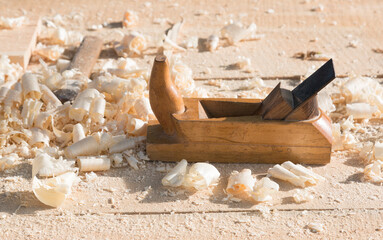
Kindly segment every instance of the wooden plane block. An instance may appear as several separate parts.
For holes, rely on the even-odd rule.
[[[0,29],[0,55],[8,55],[11,62],[15,63],[19,63],[25,70],[29,63],[30,58],[34,49],[36,45],[37,37],[40,31],[41,27],[41,22],[40,18],[36,19],[27,19],[25,24],[19,28],[9,29]]]
[[[99,38],[94,36],[85,36],[78,50],[72,60],[69,66],[69,69],[78,69],[85,75],[89,77],[90,77],[91,73],[96,62],[100,54],[102,49],[103,43],[102,39]]]
[[[261,105],[259,112],[263,117],[263,119],[272,120],[283,120],[287,115],[289,113],[294,109],[294,101],[293,96],[291,91],[284,89],[280,87],[281,83],[280,82],[264,100]]]
[[[224,100],[210,99],[191,99],[185,98],[184,102],[187,110],[181,114],[173,114],[177,135],[168,136],[157,122],[151,122],[148,127],[147,140],[147,153],[151,160],[172,161],[178,161],[184,158],[190,161],[233,162],[272,163],[280,163],[288,160],[299,163],[320,164],[327,164],[330,160],[332,140],[331,121],[323,112],[318,118],[306,121],[287,121],[265,120],[259,115],[236,117],[218,117],[232,112],[230,108],[235,108],[235,101],[239,101],[241,107],[246,99],[228,99]],[[260,105],[260,101],[248,100],[247,104],[254,104],[252,109],[257,108],[256,104]],[[206,106],[222,106],[227,105],[227,108],[210,109]],[[201,108],[206,107],[208,114],[203,113]],[[210,101],[216,101],[217,103],[205,104]],[[243,108],[246,113],[250,108]],[[204,107],[199,103],[205,101]],[[216,116],[210,114],[215,111]]]
[[[247,102],[239,102],[236,98],[236,101],[224,101],[223,99],[219,99],[222,101],[215,101],[216,99],[214,101],[210,101],[208,99],[199,101],[200,103],[202,108],[204,108],[207,115],[207,116],[212,117],[218,118],[221,117],[232,117],[248,115],[248,116],[253,115],[260,107],[260,103],[259,105],[258,101],[252,102],[248,102],[248,98],[247,100],[246,98]]]
[[[315,96],[311,98],[296,108],[290,113],[289,113],[285,119],[286,120],[288,121],[293,120],[301,120],[310,119],[319,115],[320,113],[316,94]]]
[[[291,161],[295,163],[306,164],[326,164],[330,162],[331,154],[331,148],[325,147],[307,147],[277,146],[257,144],[227,144],[221,143],[221,144],[206,142],[197,142],[193,143],[185,142],[186,143],[168,142],[164,141],[159,143],[153,143],[148,139],[146,150],[150,159],[155,160],[175,162],[185,159],[189,162],[203,162],[240,163],[253,163],[276,164],[280,164],[286,161]],[[148,130],[153,131],[159,130],[152,127]]]

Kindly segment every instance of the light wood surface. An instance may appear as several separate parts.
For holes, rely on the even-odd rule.
[[[27,19],[25,24],[19,28],[9,29],[0,29],[0,55],[8,55],[11,62],[20,64],[25,70],[27,68],[32,53],[36,45],[37,37],[41,27],[41,22],[40,18],[33,18]]]
[[[276,180],[280,186],[280,191],[274,195],[270,213],[262,212],[263,206],[246,200],[239,202],[227,201],[225,190],[231,171],[249,168],[260,180],[273,164],[240,164],[213,163],[221,173],[220,183],[212,191],[184,193],[182,188],[168,189],[160,183],[166,173],[157,171],[158,166],[174,167],[176,163],[147,162],[138,171],[128,167],[112,169],[104,173],[97,173],[98,177],[94,182],[83,182],[72,190],[72,194],[60,209],[47,208],[34,197],[31,188],[30,163],[25,163],[8,173],[1,173],[0,216],[6,215],[0,227],[4,239],[57,239],[102,238],[161,239],[165,238],[186,239],[359,239],[383,239],[383,189],[381,185],[369,184],[361,181],[363,167],[357,154],[346,151],[332,152],[331,164],[313,167],[314,171],[324,177],[326,181],[310,189],[314,195],[314,200],[297,205],[291,197],[297,189],[283,181]],[[238,85],[246,84],[246,79],[260,76],[264,79],[300,79],[314,64],[317,68],[324,63],[291,58],[295,53],[316,50],[334,56],[338,77],[348,74],[375,75],[380,76],[383,72],[383,55],[372,51],[373,48],[382,48],[383,36],[381,29],[383,18],[383,0],[319,0],[304,1],[300,0],[188,1],[153,1],[97,0],[38,1],[22,0],[14,1],[0,0],[1,15],[15,17],[25,10],[28,15],[52,16],[79,13],[84,21],[67,24],[66,28],[80,30],[85,34],[102,35],[105,42],[121,40],[120,29],[103,29],[91,32],[85,30],[89,25],[120,21],[126,9],[136,11],[140,17],[138,29],[146,36],[162,33],[169,25],[154,24],[154,19],[164,18],[175,24],[182,16],[185,20],[180,42],[191,36],[206,38],[213,33],[218,33],[220,28],[231,19],[240,21],[245,25],[253,22],[258,25],[258,33],[266,35],[262,40],[241,42],[236,46],[224,46],[213,52],[201,52],[191,49],[181,55],[182,61],[192,69],[194,79],[201,80],[195,84],[206,89],[215,96],[222,97],[222,88],[208,86],[205,80],[216,79],[238,80],[223,82],[231,88],[226,88],[224,93],[236,97]],[[225,66],[236,62],[238,56],[249,57],[255,71],[251,73],[235,70],[226,70]],[[134,59],[140,67],[147,67],[153,63],[153,54]],[[306,226],[314,221],[324,225],[324,231],[312,234]],[[310,10],[320,4],[324,6],[324,11],[315,12]],[[360,42],[356,48],[348,47],[351,40]],[[296,81],[283,81],[283,88]],[[334,91],[337,87],[326,87],[326,91]],[[110,198],[115,199],[115,204],[107,204]],[[267,9],[274,9],[274,14],[267,13]],[[151,2],[151,7],[146,7],[146,2]],[[379,130],[370,122],[372,128]]]

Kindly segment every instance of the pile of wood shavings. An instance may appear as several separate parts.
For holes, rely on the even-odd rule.
[[[377,183],[381,183],[383,178],[383,174],[379,160],[383,160],[381,153],[382,149],[380,141],[382,135],[380,134],[381,124],[380,120],[383,112],[383,88],[377,80],[367,77],[354,76],[340,80],[339,92],[331,94],[332,103],[325,104],[332,109],[330,115],[333,120],[333,138],[334,136],[333,150],[346,150],[359,152],[361,163],[367,165],[364,171],[364,176],[362,180]],[[334,104],[334,107],[329,105]]]
[[[42,167],[34,172],[34,190],[44,186],[37,177],[41,177],[48,181],[50,187],[57,185],[57,179],[69,172],[77,171],[72,164],[65,164],[71,160],[76,160],[80,171],[89,171],[106,170],[113,166],[124,166],[129,165],[135,169],[147,159],[144,150],[144,143],[148,121],[155,118],[150,106],[148,96],[148,69],[141,69],[137,72],[138,67],[133,59],[123,58],[108,63],[108,71],[102,72],[92,81],[75,70],[67,70],[60,72],[61,66],[56,65],[48,66],[42,61],[42,68],[37,73],[26,73],[18,80],[20,68],[16,65],[10,65],[7,57],[2,57],[3,61],[2,66],[8,67],[2,87],[1,118],[1,157],[0,165],[3,170],[14,166],[25,159],[34,159],[33,164],[35,168],[37,159],[41,158],[45,161]],[[176,59],[171,64],[172,76],[175,83],[184,96],[199,96],[199,90],[195,88],[194,81],[191,77],[191,69]],[[118,77],[110,73],[129,71],[131,73]],[[77,96],[72,102],[63,100],[72,94]],[[62,201],[58,204],[41,201],[56,208]],[[39,193],[34,192],[40,201]],[[68,190],[63,197],[68,196]],[[59,99],[65,101],[63,104]],[[48,171],[48,174],[41,174]]]

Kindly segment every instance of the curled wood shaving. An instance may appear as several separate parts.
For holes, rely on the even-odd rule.
[[[24,16],[19,17],[15,18],[9,18],[1,16],[0,17],[0,29],[4,28],[5,29],[11,29],[21,27],[26,21],[26,17]]]
[[[194,188],[198,190],[202,190],[207,188],[212,185],[216,184],[220,176],[219,172],[213,165],[206,163],[197,163],[193,164],[190,168],[187,168],[187,160],[182,160],[163,178],[162,183],[164,186],[177,187],[182,186],[188,188]]]
[[[294,185],[303,188],[315,185],[322,181],[326,180],[323,177],[315,173],[304,166],[287,161],[280,165],[276,165],[268,170],[268,176],[269,176],[289,182]]]

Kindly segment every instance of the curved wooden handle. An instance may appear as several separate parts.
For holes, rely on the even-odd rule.
[[[169,65],[167,59],[165,55],[159,55],[155,58],[153,66],[149,83],[149,98],[152,109],[159,122],[164,130],[166,134],[170,135],[174,134],[176,130],[172,114],[179,114],[184,112],[185,108],[182,96],[178,92],[176,88],[171,79],[170,74]]]

